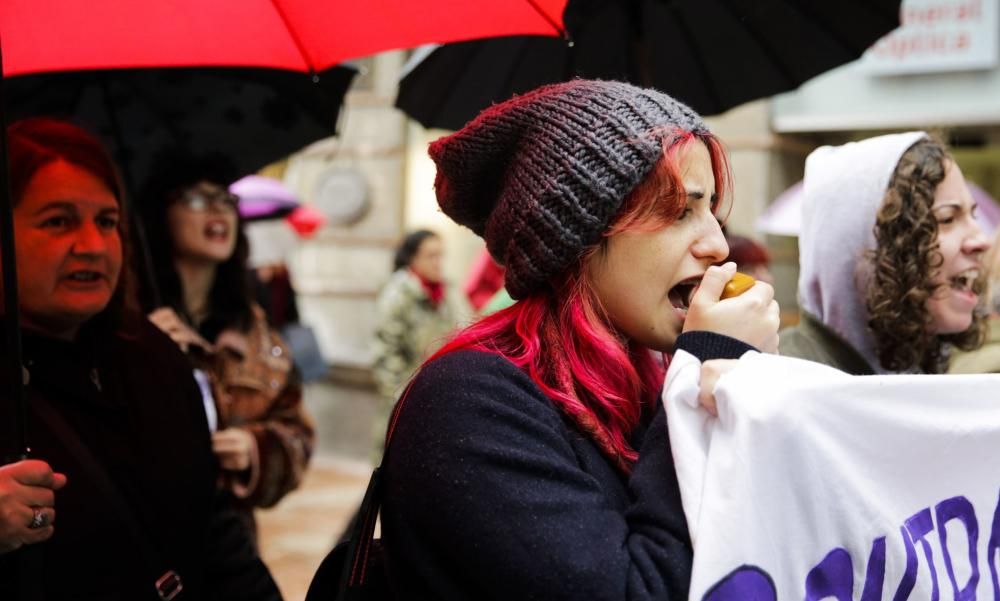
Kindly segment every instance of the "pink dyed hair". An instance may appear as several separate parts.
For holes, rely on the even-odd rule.
[[[607,238],[622,232],[636,230],[654,230],[667,226],[677,218],[687,202],[678,166],[689,145],[699,141],[707,146],[712,162],[718,199],[728,199],[731,182],[727,158],[720,142],[712,135],[673,130],[662,133],[664,153],[651,172],[628,196],[600,242],[587,249],[578,261],[543,289],[503,310],[483,318],[459,332],[426,363],[450,352],[469,349],[499,354],[526,372],[545,394],[590,437],[617,467],[627,474],[638,455],[628,440],[645,411],[651,411],[664,375],[663,368],[648,349],[628,341],[614,329],[594,289],[586,266],[593,255],[605,250]],[[728,203],[719,200],[715,211],[728,211]]]

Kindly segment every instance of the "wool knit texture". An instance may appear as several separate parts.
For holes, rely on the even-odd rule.
[[[442,212],[485,239],[490,254],[506,268],[505,284],[513,299],[524,298],[543,286],[577,260],[584,249],[598,242],[630,192],[647,176],[663,154],[664,139],[691,133],[708,134],[706,126],[692,109],[660,92],[619,82],[587,80],[575,80],[541,88],[485,110],[462,129],[431,144],[430,155],[437,165],[435,188]]]

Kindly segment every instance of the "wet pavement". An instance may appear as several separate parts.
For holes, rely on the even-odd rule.
[[[275,508],[259,511],[257,515],[262,557],[270,568],[286,601],[302,601],[315,570],[340,536],[360,503],[372,468],[370,458],[372,423],[377,396],[368,388],[323,383],[307,386],[305,401],[317,424],[317,445],[315,455],[301,487],[284,498]]]

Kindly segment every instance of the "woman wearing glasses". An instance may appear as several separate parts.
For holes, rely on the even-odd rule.
[[[225,186],[235,178],[224,158],[180,156],[160,163],[166,167],[152,176],[144,189],[141,205],[162,299],[154,299],[147,289],[143,301],[152,321],[168,334],[191,358],[203,390],[213,432],[213,446],[223,472],[223,486],[231,492],[249,527],[255,531],[252,508],[272,506],[298,485],[312,453],[314,428],[302,405],[302,389],[287,347],[269,326],[262,309],[253,302],[247,267],[248,245],[237,210],[238,200]]]

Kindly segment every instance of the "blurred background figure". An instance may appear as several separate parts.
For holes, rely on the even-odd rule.
[[[296,300],[287,262],[297,243],[296,235],[284,220],[268,220],[247,223],[244,227],[249,246],[248,266],[251,270],[253,276],[254,298],[264,311],[271,326],[280,330],[288,324],[299,322],[299,315]]]
[[[313,210],[301,204],[298,196],[278,179],[259,175],[249,175],[229,185],[229,191],[239,197],[239,212],[244,224],[243,228],[249,243],[248,264],[252,271],[252,282],[255,301],[262,307],[271,326],[278,331],[291,351],[293,361],[304,384],[319,380],[327,375],[328,368],[313,328],[300,322],[297,300],[289,264],[302,239],[310,237],[323,225],[324,217]]]
[[[374,344],[374,379],[383,402],[376,414],[374,430],[376,456],[380,454],[385,432],[385,423],[392,405],[417,367],[441,345],[457,324],[457,314],[444,279],[442,265],[444,249],[441,237],[429,230],[417,230],[407,235],[397,249],[393,264],[394,270],[388,282],[381,291],[377,300],[377,320]]]
[[[752,239],[744,236],[727,232],[726,236],[730,251],[726,261],[736,262],[738,271],[753,277],[757,280],[772,284],[774,283],[774,278],[769,269],[770,257],[765,247]]]
[[[504,285],[504,268],[495,262],[487,249],[483,248],[470,268],[464,288],[465,293],[474,311],[479,312],[484,308]]]
[[[252,531],[256,531],[252,508],[272,506],[298,485],[311,456],[314,441],[313,426],[302,405],[302,389],[287,346],[268,323],[263,309],[254,301],[247,268],[248,246],[238,210],[238,198],[225,187],[234,178],[224,158],[180,154],[162,162],[144,188],[141,204],[162,299],[151,298],[148,290],[143,301],[151,320],[187,352],[199,374],[204,374],[203,387],[209,419],[214,449],[223,470],[222,484]]]
[[[986,307],[989,314],[984,344],[981,348],[966,352],[956,352],[952,358],[949,369],[949,373],[1000,373],[1000,230],[997,235],[993,238],[992,245],[983,262],[983,267],[988,287],[988,295],[986,301]]]

